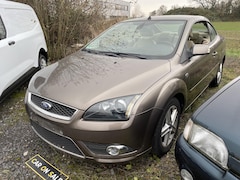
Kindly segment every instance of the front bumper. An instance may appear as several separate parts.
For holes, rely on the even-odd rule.
[[[69,120],[64,120],[49,116],[48,114],[42,112],[37,108],[28,103],[27,97],[25,100],[26,105],[26,109],[29,115],[32,127],[36,134],[47,143],[60,150],[80,158],[92,159],[98,162],[107,163],[114,163],[128,161],[133,159],[151,149],[151,140],[148,140],[145,135],[150,136],[146,132],[146,128],[151,111],[146,112],[127,121],[111,122],[106,122],[86,121],[81,118],[84,112],[78,109]],[[110,155],[107,150],[108,147],[117,146],[122,147],[122,144],[126,148],[118,155]]]
[[[181,134],[178,139],[176,143],[175,151],[175,155],[177,163],[178,163],[180,172],[184,170],[191,174],[193,180],[203,180],[207,179],[216,180],[238,180],[238,178],[229,172],[222,169],[212,162],[187,143],[182,134]]]

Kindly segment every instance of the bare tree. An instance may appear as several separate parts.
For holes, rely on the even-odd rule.
[[[213,9],[219,4],[220,0],[192,0],[192,1],[197,3],[205,9]]]
[[[59,59],[76,50],[70,47],[77,47],[76,44],[84,44],[108,27],[117,21],[106,20],[104,14],[106,10],[104,4],[105,1],[85,0],[21,0],[14,0],[16,1],[25,3],[30,5],[33,7],[37,14],[41,23],[46,39],[48,47],[48,53],[50,60],[54,61]]]
[[[155,10],[151,12],[150,11],[149,16],[156,16],[157,14],[156,10]]]
[[[167,7],[164,5],[162,5],[159,7],[160,8],[149,13],[150,16],[161,15],[163,15],[167,13]]]
[[[144,14],[141,9],[140,5],[137,3],[135,3],[133,8],[132,15],[134,17],[143,17],[144,15]]]
[[[171,9],[179,9],[180,7],[181,6],[174,4],[176,5],[171,6]]]
[[[157,11],[156,13],[157,15],[161,15],[166,14],[167,10],[167,7],[165,5],[161,5]]]

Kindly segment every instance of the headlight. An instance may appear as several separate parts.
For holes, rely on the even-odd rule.
[[[203,127],[193,123],[194,122],[190,119],[186,125],[183,134],[184,137],[188,142],[190,144],[195,148],[213,161],[217,164],[221,166],[222,168],[227,169],[228,155],[228,151],[223,140],[215,134],[204,128]]]
[[[132,96],[121,97],[117,98],[108,100],[95,104],[89,108],[86,112],[83,117],[86,120],[98,120],[102,121],[121,120],[128,120],[132,109],[135,103],[140,96],[141,95],[134,95]]]

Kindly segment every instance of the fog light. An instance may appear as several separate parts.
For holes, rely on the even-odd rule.
[[[112,156],[116,156],[120,154],[124,153],[128,151],[128,147],[127,147],[123,145],[111,145],[107,147],[106,150],[108,154]]]
[[[190,172],[185,169],[181,169],[181,173],[180,171],[182,179],[185,180],[193,180],[193,178]]]

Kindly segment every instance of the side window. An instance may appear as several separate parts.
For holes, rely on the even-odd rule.
[[[189,38],[194,44],[208,44],[211,40],[210,33],[208,28],[208,24],[205,22],[197,22],[199,23],[195,23],[192,28],[192,31]]]
[[[7,38],[6,37],[6,32],[2,19],[0,15],[0,40],[3,39]]]
[[[6,21],[8,22],[9,32],[8,36],[13,36],[18,34],[21,33],[32,30],[37,24],[36,16],[34,15],[33,11],[32,11],[28,9],[16,9],[12,8],[7,9],[6,7],[5,11],[6,17]]]
[[[210,36],[210,40],[213,41],[217,35],[217,33],[213,26],[212,25],[208,23],[208,25]]]

